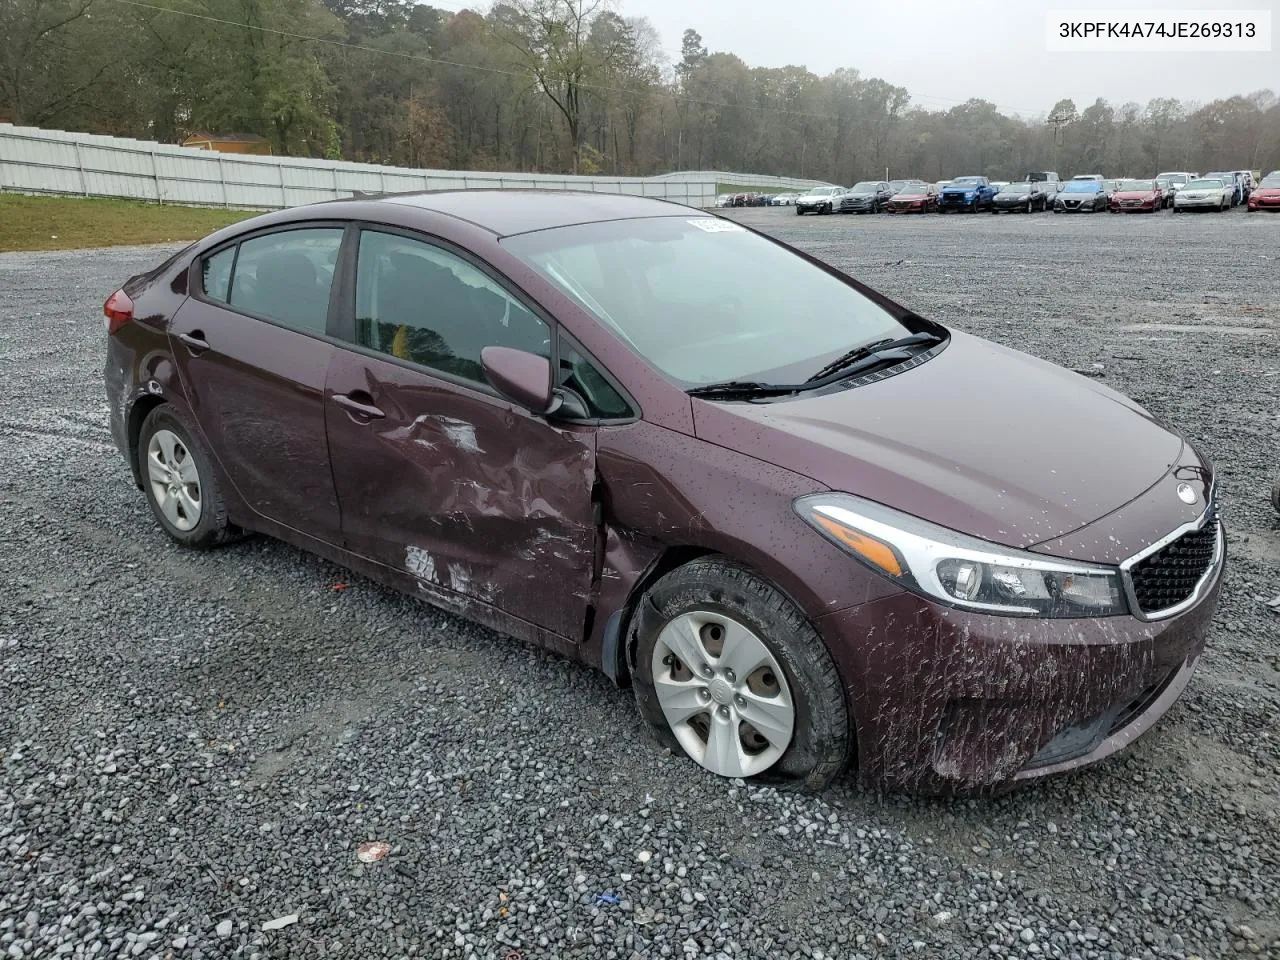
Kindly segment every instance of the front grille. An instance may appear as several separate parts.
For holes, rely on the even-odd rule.
[[[1201,580],[1209,570],[1216,554],[1219,523],[1216,504],[1207,511],[1205,521],[1199,529],[1188,532],[1134,564],[1128,571],[1134,600],[1142,612],[1149,615],[1171,608],[1191,598]]]

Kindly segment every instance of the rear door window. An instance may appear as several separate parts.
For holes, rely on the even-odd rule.
[[[326,331],[329,301],[343,230],[337,227],[288,230],[256,237],[242,242],[236,258],[227,301],[232,308],[279,324],[302,333],[324,335]]]
[[[231,246],[220,251],[202,261],[202,286],[204,293],[208,298],[224,303],[228,301],[232,271],[237,247]]]

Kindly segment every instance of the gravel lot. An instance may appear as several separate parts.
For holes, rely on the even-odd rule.
[[[1280,620],[1263,602],[1280,592],[1280,527],[1265,498],[1280,469],[1280,217],[1235,212],[1212,216],[797,217],[786,208],[735,212],[852,272],[924,314],[1100,377],[1178,424],[1217,461],[1232,561],[1205,663],[1184,700],[1133,750],[1088,772],[992,800],[932,801],[868,794],[845,782],[818,799],[717,780],[652,745],[630,699],[601,676],[418,604],[281,544],[257,538],[205,555],[178,550],[162,535],[109,439],[101,387],[101,301],[123,278],[161,259],[162,247],[0,255],[0,958],[55,957],[603,957],[1204,957],[1280,953]],[[363,865],[355,851],[366,840],[391,844],[385,860]],[[1065,411],[1046,411],[1043,444]],[[297,914],[297,922],[264,932],[264,922]]]

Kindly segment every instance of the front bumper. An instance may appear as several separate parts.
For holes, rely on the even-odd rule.
[[[898,213],[925,212],[927,205],[927,201],[900,202],[895,203],[891,201],[885,205],[885,210],[890,213]]]
[[[907,592],[821,617],[816,623],[845,676],[857,729],[859,777],[869,786],[923,793],[988,792],[1095,763],[1126,746],[1156,723],[1186,687],[1202,652],[1220,587],[1223,564],[1198,603],[1178,616],[1148,623],[1129,616],[1076,620],[1047,620],[994,616],[946,607]]]
[[[842,201],[839,206],[840,212],[869,212],[875,205],[875,201],[868,199],[865,200],[847,201]]]
[[[1109,204],[1109,208],[1114,211],[1123,212],[1144,212],[1158,209],[1161,205],[1161,201],[1149,200],[1141,201],[1113,201]]]
[[[1175,200],[1174,206],[1178,209],[1191,208],[1217,208],[1229,202],[1219,197],[1197,198],[1186,198],[1180,197]]]

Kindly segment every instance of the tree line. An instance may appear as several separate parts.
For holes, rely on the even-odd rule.
[[[1160,97],[1145,104],[1059,101],[1038,118],[1011,115],[977,98],[943,110],[914,105],[908,90],[846,67],[821,77],[802,67],[754,68],[730,52],[710,52],[695,29],[685,30],[678,62],[666,59],[654,27],[643,18],[624,16],[604,0],[498,0],[487,13],[447,11],[406,0],[3,0],[0,4],[0,121],[176,142],[190,132],[251,133],[267,138],[276,153],[421,167],[640,175],[683,169],[715,169],[796,176],[845,183],[882,176],[939,179],[976,172],[1007,179],[1038,168],[1138,177],[1167,169],[1280,169],[1280,99],[1269,89],[1198,104]]]

